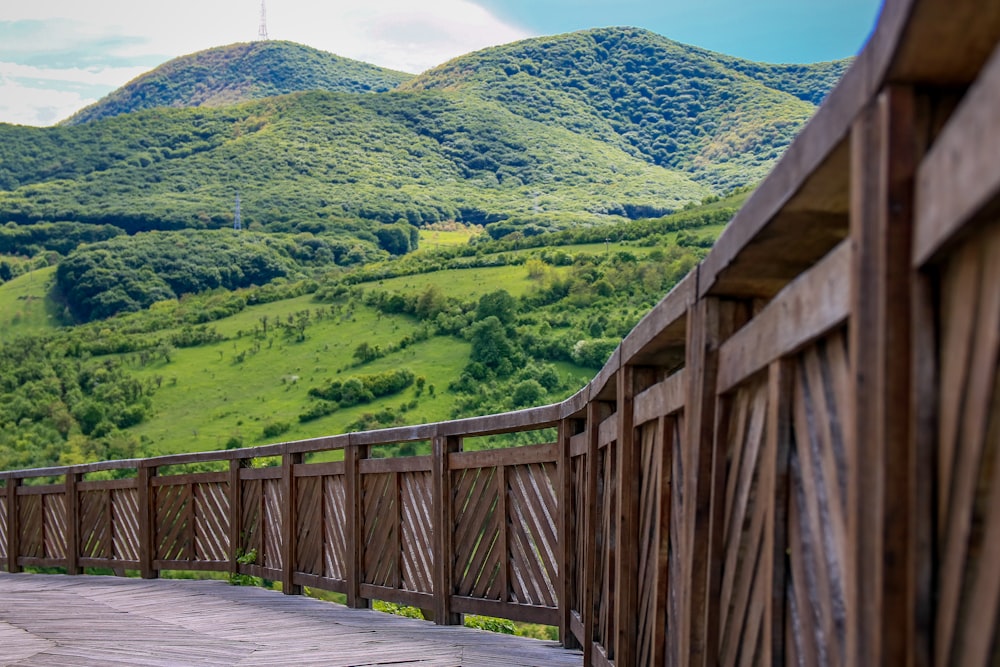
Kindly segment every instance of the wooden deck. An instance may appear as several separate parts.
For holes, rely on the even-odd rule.
[[[266,666],[293,665],[297,667],[346,665],[497,666],[512,667],[516,665],[577,666],[583,661],[580,652],[566,650],[557,643],[508,636],[460,627],[448,627],[367,610],[351,609],[301,596],[290,596],[251,587],[234,587],[220,581],[147,580],[106,577],[16,574],[0,573],[0,665],[26,667],[65,665],[138,666],[213,665]]]

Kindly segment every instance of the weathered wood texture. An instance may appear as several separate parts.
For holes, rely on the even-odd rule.
[[[287,594],[304,585],[343,592],[352,608],[379,599],[418,606],[444,626],[471,612],[557,625],[566,644],[581,646],[585,665],[709,666],[750,664],[947,666],[1000,664],[1000,209],[1000,48],[1000,4],[960,0],[888,0],[870,42],[779,164],[738,213],[709,255],[633,330],[590,384],[562,403],[511,413],[228,451],[5,473],[0,476],[0,560],[11,573],[30,566],[130,568],[151,579],[161,569],[237,571],[282,581]],[[464,438],[557,427],[560,438],[553,444],[478,452],[461,451]],[[368,457],[373,445],[431,441],[431,456],[381,460]],[[227,473],[163,474],[168,467],[209,462],[230,467]],[[303,464],[304,453],[343,449],[343,463]],[[133,468],[136,476],[111,482],[85,480],[90,473]],[[281,468],[246,468],[255,457],[282,457]]]

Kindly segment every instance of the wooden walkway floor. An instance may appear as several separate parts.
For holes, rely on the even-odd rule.
[[[424,666],[580,666],[581,653],[564,649],[558,644],[485,632],[461,627],[445,627],[367,610],[355,610],[301,596],[292,596],[250,587],[234,587],[219,581],[144,580],[109,577],[17,574],[0,573],[0,665],[42,667],[78,665],[133,666],[222,665],[259,666],[417,665]]]

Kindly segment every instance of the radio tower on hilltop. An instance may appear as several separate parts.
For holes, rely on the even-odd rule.
[[[266,11],[265,0],[261,0],[260,16],[260,20],[258,34],[258,39],[264,41],[268,40],[268,37],[266,21]]]

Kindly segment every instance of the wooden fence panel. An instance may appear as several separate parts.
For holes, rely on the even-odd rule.
[[[110,489],[111,519],[111,536],[112,558],[127,561],[138,561],[140,548],[139,527],[139,494],[138,489]]]
[[[194,559],[200,561],[220,562],[227,560],[230,551],[229,536],[230,508],[228,492],[228,482],[209,482],[192,484],[193,517]]]
[[[767,446],[768,380],[766,373],[761,373],[739,387],[721,411],[720,452],[722,458],[716,474],[723,474],[723,489],[721,523],[716,535],[720,536],[721,584],[719,599],[719,664],[726,667],[742,664],[771,664],[770,639],[765,636],[766,616],[770,611],[771,577],[774,565],[765,545],[774,528],[768,520],[775,502],[773,469],[775,452]]]
[[[155,560],[168,561],[188,561],[194,559],[193,541],[192,498],[192,486],[188,484],[164,484],[155,488],[155,523],[157,532]]]
[[[430,471],[401,473],[399,501],[400,524],[399,528],[400,547],[401,587],[405,590],[433,594],[433,582],[434,562],[432,513],[433,509],[432,484],[432,476]]]
[[[110,559],[113,553],[110,514],[110,489],[79,491],[79,498],[80,505],[79,514],[80,527],[79,532],[80,545],[79,550],[81,557],[85,559]]]
[[[455,532],[454,537],[455,569],[455,594],[483,599],[498,600],[505,598],[506,592],[500,572],[505,565],[503,553],[504,549],[500,541],[501,526],[504,522],[500,506],[500,495],[497,485],[498,469],[494,467],[464,469],[452,472],[453,486]]]
[[[510,600],[514,603],[558,607],[556,588],[558,572],[556,521],[557,502],[556,493],[556,463],[539,463],[535,464],[508,466],[506,475],[507,513],[505,520],[507,524]]]
[[[324,534],[323,549],[324,568],[322,574],[329,578],[340,580],[347,580],[347,521],[345,483],[343,475],[323,477]]]
[[[262,552],[259,552],[257,562],[265,568],[280,571],[282,567],[281,528],[281,508],[284,501],[284,496],[280,479],[263,479],[261,492],[263,503],[260,526],[263,533]]]
[[[940,373],[937,529],[936,543],[940,569],[937,594],[938,612],[936,625],[935,660],[936,665],[996,665],[1000,659],[1000,643],[997,639],[1000,602],[1000,471],[1000,360],[1000,225],[994,224],[954,252],[943,271],[940,299]]]
[[[43,495],[20,495],[17,503],[19,534],[19,557],[44,558],[44,537],[45,533],[44,518]]]
[[[586,586],[584,560],[587,556],[587,542],[586,519],[588,496],[586,492],[587,484],[587,456],[585,451],[570,458],[571,477],[570,488],[570,496],[567,501],[572,509],[572,520],[568,522],[566,539],[572,546],[574,557],[569,560],[568,569],[564,576],[569,577],[570,585],[566,589],[570,597],[565,601],[575,621],[573,632],[579,642],[583,645],[583,610]]]
[[[399,486],[398,473],[369,473],[362,475],[364,550],[362,581],[364,583],[390,588],[399,588]]]
[[[638,664],[643,666],[662,665],[664,660],[666,621],[667,552],[665,548],[668,536],[669,500],[669,472],[671,456],[673,419],[663,418],[651,421],[641,426],[638,441],[641,447],[640,470],[640,527],[638,565],[639,616],[637,620]]]
[[[324,533],[326,526],[324,519],[325,505],[322,494],[324,477],[301,477],[296,480],[296,496],[297,510],[295,514],[297,523],[296,530],[296,553],[295,557],[296,571],[317,576],[324,576],[324,560],[325,544]]]
[[[257,554],[256,562],[261,564],[263,549],[263,514],[262,510],[263,480],[259,479],[241,479],[242,488],[240,496],[242,502],[242,506],[240,515],[242,520],[241,534],[242,542],[239,546],[239,552],[243,555],[253,552]]]
[[[801,353],[796,359],[793,386],[793,443],[789,454],[788,559],[786,578],[787,617],[785,647],[790,664],[849,665],[847,637],[850,610],[847,602],[849,559],[847,533],[847,453],[849,394],[849,367],[846,330],[839,330]]]
[[[5,570],[8,553],[8,542],[7,515],[7,499],[6,494],[0,497],[0,562]]]
[[[617,483],[617,442],[611,441],[600,445],[597,455],[598,477],[596,513],[593,525],[597,532],[596,543],[594,582],[594,610],[595,618],[594,637],[595,657],[600,656],[609,661],[613,661],[615,653],[615,629],[614,625],[615,611],[615,574],[617,562],[617,504],[618,500]]]
[[[43,507],[43,532],[42,557],[48,559],[65,559],[67,555],[67,531],[66,500],[64,492],[41,495]]]

